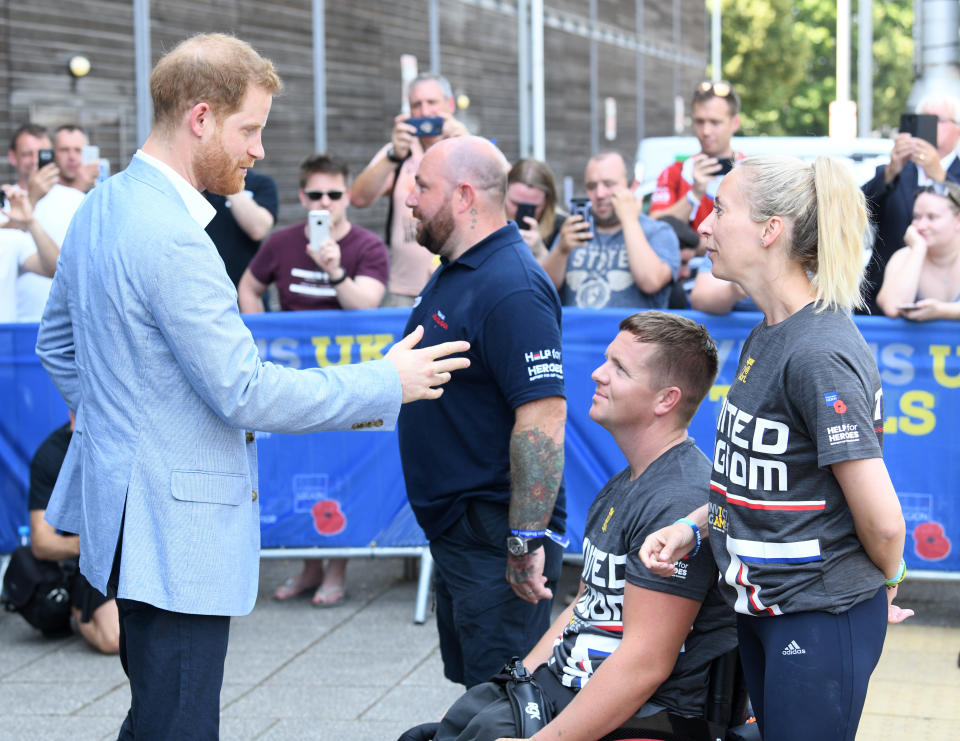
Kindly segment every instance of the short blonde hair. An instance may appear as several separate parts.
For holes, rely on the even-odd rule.
[[[743,172],[741,188],[750,205],[752,219],[760,223],[774,216],[784,217],[786,242],[791,255],[812,278],[818,309],[831,308],[846,310],[865,306],[861,284],[864,268],[864,251],[869,239],[868,219],[865,198],[846,165],[830,157],[820,156],[811,163],[787,156],[757,156],[744,159],[738,166]]]
[[[215,116],[228,116],[240,109],[250,84],[262,88],[272,95],[282,90],[282,83],[271,61],[260,56],[251,45],[232,36],[216,33],[195,35],[181,42],[159,60],[150,77],[150,87],[154,111],[154,126],[168,130],[175,127],[184,113],[200,102],[208,103]]]

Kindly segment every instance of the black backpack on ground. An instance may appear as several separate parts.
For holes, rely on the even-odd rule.
[[[3,579],[2,603],[6,611],[19,612],[29,624],[38,629],[46,636],[52,637],[68,635],[72,632],[70,626],[70,598],[69,593],[70,569],[54,561],[39,560],[33,554],[29,546],[20,546],[11,554],[9,564]]]

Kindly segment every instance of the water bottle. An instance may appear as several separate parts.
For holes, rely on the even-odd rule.
[[[22,525],[18,527],[18,532],[19,542],[21,546],[29,546],[30,542],[30,529],[29,525]]]

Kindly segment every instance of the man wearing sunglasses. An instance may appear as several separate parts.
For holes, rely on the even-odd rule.
[[[374,233],[348,222],[346,211],[350,200],[347,162],[339,157],[318,153],[305,158],[300,168],[299,201],[306,210],[329,210],[330,239],[321,244],[310,244],[306,221],[274,232],[263,244],[242,275],[237,289],[241,313],[263,312],[262,297],[270,283],[277,284],[281,310],[365,309],[378,307],[385,293],[389,272],[389,256],[385,245]]]
[[[691,109],[694,131],[702,151],[682,161],[675,162],[661,173],[651,200],[650,212],[652,217],[672,216],[682,221],[687,221],[695,230],[713,209],[713,199],[723,174],[729,171],[736,157],[731,146],[732,137],[740,126],[740,101],[731,84],[722,81],[714,82],[705,81],[699,84],[694,92]]]

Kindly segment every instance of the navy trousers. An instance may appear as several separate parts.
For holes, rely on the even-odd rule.
[[[229,631],[230,617],[185,614],[167,611],[142,602],[117,598],[120,623],[120,658],[131,688],[131,705],[118,737],[118,741],[169,741],[209,741],[218,739],[220,696]]]
[[[468,688],[492,678],[513,656],[524,657],[551,625],[552,600],[540,600],[535,606],[515,596],[506,579],[506,538],[509,531],[507,505],[474,500],[468,504],[466,513],[446,531],[431,541],[430,546],[435,565],[434,571],[438,629],[445,676],[451,681],[465,684]],[[548,587],[555,591],[562,566],[562,547],[547,540],[544,572]]]
[[[810,612],[767,617],[738,615],[739,646],[748,690],[756,713],[762,737],[781,741],[854,741],[871,674],[880,657],[887,627],[886,589],[882,586],[874,596],[842,613]]]

